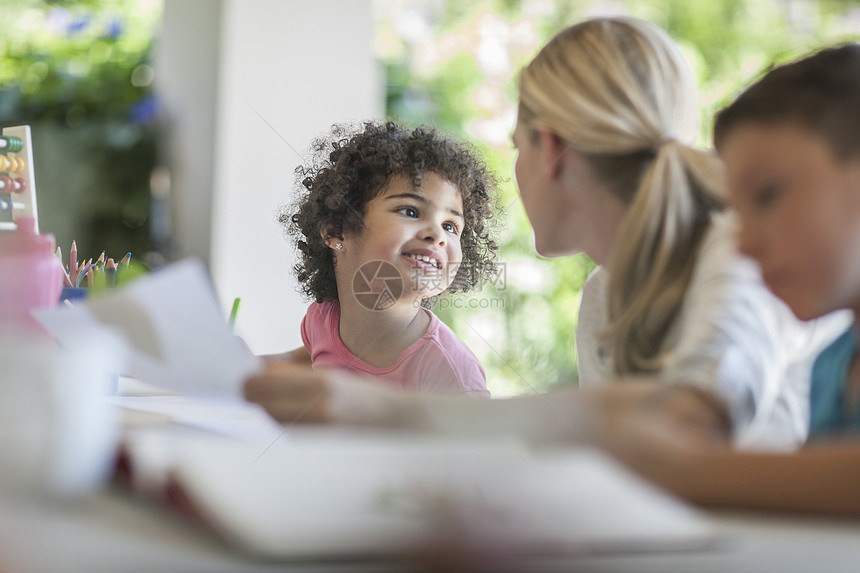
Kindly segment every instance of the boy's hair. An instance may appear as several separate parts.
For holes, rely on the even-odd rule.
[[[431,172],[452,183],[461,194],[465,224],[460,237],[463,259],[449,291],[466,291],[479,283],[481,278],[495,271],[497,245],[492,238],[491,220],[496,214],[496,180],[476,151],[464,144],[442,136],[433,129],[421,126],[410,130],[395,123],[366,122],[360,125],[334,125],[328,134],[315,140],[310,148],[313,154],[310,164],[296,169],[299,198],[295,205],[282,211],[278,219],[293,237],[300,252],[300,260],[294,268],[303,292],[318,302],[338,299],[332,250],[325,244],[322,234],[334,237],[363,231],[366,204],[380,194],[393,177],[400,175],[408,177],[416,188],[421,186],[423,174]]]
[[[770,124],[793,122],[823,138],[830,144],[837,157],[846,158],[860,151],[860,44],[850,44],[826,49],[806,58],[775,68],[746,90],[730,105],[717,114],[714,129],[714,145],[719,150],[732,128],[747,123]]]

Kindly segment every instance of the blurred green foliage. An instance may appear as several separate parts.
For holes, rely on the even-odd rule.
[[[0,30],[0,126],[27,124],[32,126],[37,197],[41,231],[54,233],[66,254],[73,238],[77,241],[80,256],[95,256],[102,251],[143,254],[152,249],[149,230],[150,200],[149,177],[158,160],[156,144],[158,108],[151,91],[153,72],[148,64],[150,49],[161,11],[161,1],[134,0],[45,2],[30,0],[0,0],[4,23]]]
[[[574,335],[580,288],[594,265],[582,255],[562,260],[541,260],[533,252],[531,229],[520,206],[513,178],[514,155],[508,137],[514,127],[516,110],[516,73],[556,31],[585,18],[604,15],[630,15],[650,21],[669,31],[687,57],[699,82],[702,114],[699,143],[709,147],[713,114],[771,64],[800,56],[826,44],[857,39],[860,28],[860,3],[841,0],[711,0],[703,3],[686,0],[607,0],[597,1],[531,0],[450,0],[431,2],[376,0],[377,33],[375,50],[387,73],[387,115],[412,123],[433,123],[442,130],[473,141],[502,180],[500,202],[505,209],[500,258],[507,272],[503,285],[488,285],[479,293],[468,293],[433,307],[439,316],[466,340],[485,366],[491,391],[498,396],[549,388],[578,380]]]

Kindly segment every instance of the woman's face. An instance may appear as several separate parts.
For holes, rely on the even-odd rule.
[[[518,152],[515,167],[515,176],[523,205],[534,232],[536,251],[544,257],[560,257],[585,252],[593,259],[600,263],[608,251],[621,216],[626,207],[622,204],[597,181],[594,171],[581,155],[567,147],[565,143],[534,131],[519,120],[511,139]]]
[[[551,210],[546,208],[552,203],[546,192],[545,178],[542,172],[540,148],[535,138],[535,133],[519,120],[511,137],[513,145],[517,152],[515,167],[515,178],[523,205],[535,235],[535,247],[538,253],[545,256],[548,251],[544,232],[539,238],[539,230],[549,227],[552,223],[553,216]]]
[[[729,198],[739,218],[739,243],[741,251],[757,260],[767,286],[788,305],[800,319],[810,319],[840,308],[857,308],[860,300],[860,161],[838,161],[825,139],[792,124],[750,124],[737,126],[728,134],[720,153],[726,165]]]

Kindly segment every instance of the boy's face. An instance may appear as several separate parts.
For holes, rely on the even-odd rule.
[[[345,237],[343,251],[338,254],[338,266],[344,264],[350,278],[370,261],[385,261],[397,269],[403,282],[404,302],[440,294],[450,285],[462,260],[460,238],[465,225],[461,194],[452,183],[432,172],[424,172],[420,188],[414,188],[410,179],[402,175],[393,177],[381,193],[365,206],[364,228],[357,236],[349,235]]]
[[[788,305],[800,319],[811,319],[840,308],[858,308],[860,301],[860,161],[838,161],[825,139],[791,123],[773,124],[746,123],[729,132],[720,152],[726,166],[728,194],[739,220],[739,243],[741,251],[757,260],[767,286]]]

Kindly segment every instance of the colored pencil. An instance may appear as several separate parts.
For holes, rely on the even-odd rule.
[[[77,273],[77,251],[76,242],[73,240],[69,255],[70,256],[69,269],[70,281],[75,284]]]
[[[230,328],[233,329],[235,325],[240,307],[241,299],[238,297],[234,299],[234,300],[228,322]]]
[[[74,286],[74,283],[72,283],[71,279],[67,271],[64,268],[62,269],[63,273],[63,286],[66,287],[70,287]]]
[[[83,267],[79,273],[76,281],[75,286],[80,287],[82,281],[87,274],[91,269],[91,265],[86,265],[88,266]]]
[[[96,288],[104,288],[106,285],[106,277],[104,269],[104,264],[102,261],[98,261],[93,268],[93,282],[92,286]]]
[[[105,266],[105,270],[107,281],[107,287],[114,287],[116,284],[116,280],[117,266],[113,258],[108,258],[107,262]]]
[[[62,286],[67,287],[72,286],[71,280],[63,264],[63,260],[62,256],[61,247],[57,246],[55,251],[55,255],[59,261],[62,272],[63,270]]]

